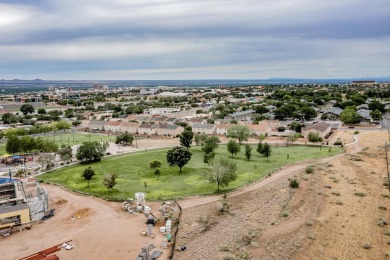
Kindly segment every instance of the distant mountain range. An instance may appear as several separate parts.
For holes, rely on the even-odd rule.
[[[280,78],[258,79],[226,79],[182,80],[45,80],[41,79],[27,80],[18,79],[8,80],[4,79],[0,80],[0,87],[4,84],[25,84],[58,85],[68,84],[71,85],[75,84],[79,85],[99,83],[111,85],[136,86],[158,86],[162,85],[167,86],[202,86],[225,85],[240,85],[263,84],[324,84],[349,83],[355,80],[374,80],[377,82],[390,82],[390,76],[386,77],[369,77],[353,78],[315,79],[293,78]]]

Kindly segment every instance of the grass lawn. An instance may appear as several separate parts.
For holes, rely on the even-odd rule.
[[[61,184],[71,189],[106,198],[122,200],[129,197],[133,197],[135,192],[144,191],[146,185],[147,199],[158,199],[177,198],[201,194],[210,194],[216,192],[216,185],[209,184],[206,176],[209,166],[203,162],[203,154],[199,147],[190,148],[193,154],[190,162],[183,167],[181,174],[178,167],[170,167],[166,161],[166,149],[153,150],[127,154],[105,158],[100,162],[89,164],[80,164],[63,168],[38,177],[38,179],[47,182]],[[244,146],[241,147],[241,153],[232,159],[226,149],[226,145],[220,145],[215,159],[222,158],[228,158],[236,163],[238,168],[238,178],[226,188],[221,188],[221,192],[240,187],[251,181],[259,179],[284,165],[308,159],[331,156],[340,153],[343,149],[331,147],[331,151],[327,148],[300,146],[272,148],[272,154],[268,161],[257,153],[254,144],[252,151],[252,160],[246,161],[244,153]],[[104,174],[109,172],[118,174],[117,185],[110,191],[103,186],[102,181]],[[162,161],[161,174],[159,180],[149,167],[149,162],[155,159]],[[86,187],[88,182],[81,177],[81,172],[91,165],[96,174],[90,182],[90,187]]]

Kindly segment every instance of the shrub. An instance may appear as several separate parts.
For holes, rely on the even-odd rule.
[[[364,193],[358,192],[353,194],[356,196],[360,197],[364,197],[367,195]]]
[[[363,249],[371,249],[371,245],[367,243],[366,243],[362,245]]]
[[[359,131],[357,130],[355,131],[354,132],[355,135],[359,134]]]
[[[313,173],[313,167],[311,166],[307,166],[305,170],[306,173],[309,174]]]
[[[294,179],[290,181],[290,187],[294,189],[297,188],[299,188],[299,182],[295,179]]]
[[[377,225],[378,223],[378,226],[382,227],[386,225],[387,225],[387,220],[385,218],[381,218],[379,219]]]

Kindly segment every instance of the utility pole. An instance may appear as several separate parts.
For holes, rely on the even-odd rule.
[[[387,142],[385,142],[385,146],[386,160],[387,173],[388,179],[388,186],[390,190],[390,176],[388,158],[388,149]]]

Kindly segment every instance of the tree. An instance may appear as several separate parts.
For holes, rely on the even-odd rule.
[[[256,114],[262,114],[267,113],[269,112],[269,108],[268,110],[265,106],[261,105],[260,106],[256,106],[255,110],[256,112]]]
[[[33,106],[30,104],[23,104],[20,109],[21,112],[25,115],[34,113],[34,111],[35,111]]]
[[[20,151],[25,153],[30,152],[34,149],[36,145],[35,143],[35,139],[33,137],[29,136],[22,136],[20,139]]]
[[[218,147],[220,142],[221,142],[219,138],[215,136],[210,136],[212,137],[207,137],[205,141],[204,142],[203,150],[206,154],[209,153],[214,152]]]
[[[195,134],[194,139],[195,142],[197,146],[201,145],[201,149],[203,150],[203,147],[204,143],[206,140],[208,136],[205,134]]]
[[[2,120],[4,123],[5,124],[13,124],[18,122],[18,117],[15,115],[11,113],[6,113],[2,115]]]
[[[359,116],[355,110],[355,109],[351,107],[347,107],[340,115],[340,119],[343,123],[348,124],[355,124],[360,122]]]
[[[382,120],[382,115],[381,110],[380,112],[377,108],[376,110],[370,112],[370,115],[374,121],[378,121]]]
[[[129,145],[127,144],[132,144],[132,143],[134,139],[133,135],[129,134],[127,131],[124,133],[122,133],[116,137],[115,143],[118,144],[123,144],[125,146]]]
[[[77,120],[72,122],[72,126],[75,126],[76,127],[80,125],[81,123],[81,121]]]
[[[117,183],[116,179],[118,178],[118,174],[106,173],[108,174],[105,174],[103,181],[103,185],[108,189],[112,189]]]
[[[228,152],[232,155],[232,157],[240,152],[240,145],[233,139],[231,139],[227,144],[227,148]]]
[[[312,132],[309,132],[308,137],[309,142],[318,143],[316,142],[321,142],[323,141],[322,136],[321,138],[317,132],[316,133]]]
[[[238,139],[240,145],[242,142],[243,141],[247,141],[249,136],[249,129],[247,126],[243,125],[235,125],[228,129],[227,133],[227,137],[232,138]]]
[[[299,133],[291,132],[287,135],[286,140],[287,147],[290,142],[292,144],[299,139],[300,135]]]
[[[263,145],[261,141],[258,142],[260,143],[258,143],[256,151],[261,155],[262,153]]]
[[[45,114],[46,114],[46,110],[43,108],[39,108],[37,111],[37,113],[42,115]]]
[[[108,147],[108,143],[106,142],[100,143],[96,141],[92,141],[90,142],[86,142],[81,145],[78,149],[76,156],[76,158],[82,162],[89,162],[100,161],[101,159],[105,154]]]
[[[266,141],[262,146],[261,154],[268,159],[267,160],[267,162],[269,157],[270,157],[272,150],[271,152],[271,147]]]
[[[205,153],[203,157],[204,159],[204,163],[210,164],[208,163],[212,162],[215,157],[216,153],[214,152],[208,152],[210,153]]]
[[[6,152],[10,154],[14,154],[19,152],[21,148],[21,146],[20,139],[15,135],[11,135],[10,137],[9,135],[6,145]]]
[[[246,144],[245,147],[245,155],[248,161],[250,160],[251,156],[252,147],[248,144]]]
[[[180,136],[180,144],[188,149],[190,148],[193,140],[194,133],[190,130],[186,129],[187,130],[184,130]]]
[[[57,153],[59,154],[62,161],[67,162],[72,158],[72,148],[69,146],[63,146]]]
[[[168,162],[170,166],[175,166],[175,165],[179,167],[179,171],[181,174],[182,167],[188,163],[190,161],[192,154],[186,147],[182,146],[177,146],[167,151],[167,162]]]
[[[88,186],[89,188],[89,183],[92,178],[95,174],[95,171],[90,167],[86,168],[82,173],[81,176],[88,181]]]
[[[261,144],[262,142],[262,141],[266,139],[266,135],[262,133],[260,133],[258,137],[258,138],[260,141]]]
[[[62,121],[54,122],[52,123],[52,127],[57,130],[63,130],[65,133],[65,129],[66,130],[71,128],[71,124],[65,121],[61,120]]]
[[[151,160],[153,161],[149,162],[150,167],[153,169],[154,169],[154,170],[155,175],[159,175],[158,176],[162,173],[161,172],[158,168],[159,168],[163,165],[162,164],[160,161],[156,160]]]
[[[385,105],[381,103],[381,102],[377,100],[374,100],[369,103],[369,109],[373,111],[378,110],[383,113],[384,111],[385,113]]]
[[[301,133],[301,130],[304,126],[305,125],[298,122],[295,122],[295,121],[291,123],[290,126],[290,130],[292,130],[298,133]]]
[[[203,150],[205,154],[204,155],[204,163],[210,163],[214,158],[216,154],[214,151],[218,148],[220,142],[221,142],[219,138],[214,136],[210,136],[212,137],[206,137],[206,139],[204,142]]]
[[[226,187],[230,184],[229,183],[235,180],[236,180],[237,176],[236,172],[237,168],[236,164],[233,162],[231,162],[228,160],[221,159],[217,162],[212,163],[212,166],[209,175],[209,182],[213,184],[216,183],[217,185],[217,190],[219,191],[221,186],[222,187]]]

